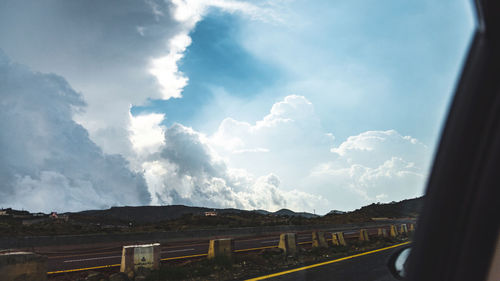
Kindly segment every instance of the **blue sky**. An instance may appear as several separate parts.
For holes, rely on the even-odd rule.
[[[471,1],[328,1],[282,0],[278,1],[210,0],[160,0],[107,2],[54,0],[41,3],[37,1],[2,1],[0,5],[0,77],[8,77],[0,91],[6,101],[1,104],[3,134],[0,141],[10,152],[0,159],[0,179],[6,183],[0,190],[0,203],[13,202],[15,207],[33,210],[75,210],[123,205],[171,204],[277,210],[281,208],[321,213],[334,209],[350,210],[375,202],[390,202],[422,195],[442,123],[474,29]]]
[[[304,95],[315,104],[324,126],[332,131],[341,140],[353,134],[369,130],[381,130],[392,128],[420,139],[430,146],[435,142],[473,27],[470,5],[467,1],[438,3],[424,1],[404,4],[387,1],[337,3],[319,1],[313,5],[306,1],[293,1],[289,8],[293,11],[283,19],[295,22],[273,23],[263,22],[215,10],[207,14],[190,34],[192,41],[179,65],[180,69],[190,79],[182,94],[182,99],[153,100],[150,105],[133,107],[131,113],[157,112],[166,113],[165,125],[179,122],[210,134],[225,117],[252,122],[264,115],[271,104],[290,94]],[[229,109],[220,99],[236,100],[238,105]],[[288,60],[298,68],[290,70],[280,60]],[[272,58],[275,52],[282,53],[279,58]],[[240,103],[249,104],[248,109],[241,108]]]
[[[216,100],[217,90],[223,89],[227,94],[243,100],[251,100],[263,90],[272,86],[280,76],[279,70],[272,65],[260,60],[245,50],[237,40],[241,22],[238,16],[225,13],[215,10],[203,19],[190,34],[193,42],[188,48],[185,56],[179,63],[180,69],[190,80],[189,84],[183,89],[182,98],[165,100],[152,100],[150,105],[133,107],[131,111],[134,115],[146,112],[159,112],[167,114],[164,124],[170,125],[176,121],[200,129],[204,127],[202,123],[207,120],[198,120],[200,110]],[[220,121],[227,116],[213,107],[210,111],[213,121]]]

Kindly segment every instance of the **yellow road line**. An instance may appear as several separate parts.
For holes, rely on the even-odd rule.
[[[112,265],[108,265],[100,266],[85,268],[74,269],[55,271],[51,272],[47,272],[48,275],[56,274],[61,273],[67,273],[72,272],[89,270],[106,268],[115,267],[117,267],[121,265],[119,264],[114,264]],[[172,260],[189,258],[205,256],[207,256],[207,254],[195,254],[197,255],[193,255],[177,257],[165,258],[161,259],[161,261],[165,261]]]
[[[121,248],[120,248],[115,251],[111,252],[89,253],[85,253],[69,255],[61,256],[51,256],[47,258],[49,259],[58,259],[63,258],[76,257],[93,255],[116,254],[121,254]],[[205,245],[208,243],[200,243],[196,244],[190,244],[175,246],[170,246],[162,247],[162,251],[168,249],[182,248],[185,247],[201,245]],[[44,253],[39,253],[42,254]]]
[[[117,267],[121,265],[119,264],[115,264],[111,265],[108,265],[100,266],[85,268],[74,269],[57,271],[49,272],[47,272],[48,275],[62,273],[74,272],[81,271],[97,269],[108,268],[113,267]]]
[[[161,259],[161,261],[175,260],[180,259],[190,258],[197,257],[206,256],[209,254],[195,254],[197,255],[193,255],[177,257],[165,258]],[[241,252],[258,250],[271,248],[275,248],[278,246],[266,246],[264,247],[252,248],[235,250],[234,252]]]
[[[197,257],[206,256],[209,254],[195,254],[197,255],[193,255],[177,257],[165,258],[161,259],[161,261],[173,260],[180,259],[190,258]]]
[[[233,252],[240,252],[251,251],[265,249],[273,248],[277,248],[279,246],[265,246],[263,247],[252,248],[244,249],[236,250]]]
[[[49,275],[61,273],[65,273],[81,271],[106,268],[113,267],[117,267],[121,265],[119,264],[114,264],[112,265],[106,265],[93,267],[85,268],[81,268],[65,270],[56,271],[48,272],[46,273]],[[195,254],[197,255],[192,255],[176,257],[166,258],[161,259],[161,261],[165,261],[183,259],[198,257],[207,256],[207,254]],[[271,248],[275,248],[278,246],[265,246],[263,247],[253,248],[236,250],[233,252],[241,252],[258,250]],[[307,241],[305,242],[300,242],[296,244],[310,244],[313,242],[311,241]],[[328,242],[332,239],[327,239]]]
[[[383,248],[357,254],[329,261],[311,265],[298,268],[280,272],[263,276],[250,279],[246,280],[247,281],[253,281],[262,280],[287,274],[304,270],[317,267],[334,263],[354,258],[370,254],[387,250],[404,245],[411,243],[410,241],[398,244]]]
[[[83,256],[96,255],[96,253],[83,253],[85,254],[80,254],[61,256],[53,256],[47,258],[49,259],[58,259],[63,258],[78,257]],[[278,247],[276,246],[267,246],[265,247],[253,248],[245,249],[235,250],[235,252],[240,252],[257,250]],[[196,245],[207,245],[205,244],[194,244],[192,245],[173,246],[162,248],[162,250],[173,248],[178,248]],[[111,254],[119,253],[121,251],[114,251],[112,252],[105,252],[97,253],[98,255]],[[309,244],[313,242],[311,241],[308,241],[304,242],[300,242],[297,244]],[[187,256],[185,257],[177,257],[172,259],[179,259],[189,257],[191,256]],[[327,241],[331,241],[331,239],[326,239]]]

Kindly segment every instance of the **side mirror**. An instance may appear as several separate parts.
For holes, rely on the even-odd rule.
[[[388,265],[389,270],[394,277],[399,280],[403,280],[406,276],[407,272],[407,266],[409,258],[411,251],[411,246],[407,246],[402,248],[397,251],[389,258]]]

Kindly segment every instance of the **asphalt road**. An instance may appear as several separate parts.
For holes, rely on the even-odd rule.
[[[88,245],[85,247],[66,251],[48,252],[39,252],[42,254],[48,256],[48,261],[47,266],[49,272],[80,269],[90,269],[95,267],[110,266],[118,266],[121,261],[121,245],[113,245],[109,247],[103,247],[101,244],[98,249]],[[198,240],[196,241],[170,243],[162,244],[161,249],[161,258],[163,261],[168,260],[173,260],[206,255],[208,251],[208,240]],[[279,240],[279,235],[269,235],[265,236],[241,239],[235,239],[235,253],[262,249],[265,247],[277,247]],[[297,234],[298,243],[306,247],[311,244],[311,232]],[[345,239],[358,239],[359,231],[344,231]],[[377,232],[377,228],[367,228],[370,235],[375,235]],[[329,239],[329,233],[325,233],[325,237]]]
[[[61,253],[44,253],[48,258],[48,262],[47,266],[49,272],[74,269],[95,267],[107,265],[113,265],[121,263],[121,247],[112,247],[114,248],[96,249],[87,249],[73,250],[67,254]],[[209,242],[208,240],[201,240],[199,241],[177,243],[170,243],[162,245],[161,250],[161,259],[174,259],[207,254]],[[274,247],[278,245],[279,239],[279,235],[258,237],[246,239],[236,239],[234,244],[236,252],[256,249],[260,249],[264,247]],[[305,234],[298,234],[298,242],[310,243],[311,239],[311,233]]]
[[[295,281],[300,280],[323,281],[392,281],[397,281],[390,273],[387,267],[387,262],[389,258],[398,248],[392,249],[341,261],[339,262],[294,272],[279,276],[266,279],[272,281]]]

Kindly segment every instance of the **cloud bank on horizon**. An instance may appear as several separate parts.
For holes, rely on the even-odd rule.
[[[0,5],[0,128],[0,205],[37,211],[73,211],[123,205],[174,204],[214,207],[275,210],[287,208],[297,211],[324,213],[332,209],[350,210],[373,202],[386,202],[418,196],[422,194],[439,126],[426,124],[430,129],[415,128],[416,135],[411,133],[414,125],[392,123],[367,130],[362,118],[343,124],[338,133],[332,125],[345,116],[325,111],[327,105],[359,103],[359,110],[363,111],[362,97],[369,88],[358,89],[342,87],[346,96],[328,95],[327,91],[339,91],[337,80],[356,88],[359,78],[352,79],[352,62],[318,75],[301,57],[312,51],[309,46],[299,43],[297,49],[271,34],[275,30],[300,30],[295,40],[301,40],[309,28],[316,30],[314,23],[298,26],[290,20],[309,16],[309,9],[301,9],[302,1],[250,1],[215,0],[199,1],[182,0],[162,1],[147,0],[118,2],[86,1],[3,1]],[[218,72],[221,80],[205,80],[189,75],[209,54],[198,55],[190,46],[202,42],[235,56],[245,54],[254,63],[266,61],[278,69],[273,81],[258,87],[252,95],[232,94],[231,89],[252,87],[248,73],[235,71]],[[197,36],[208,17],[230,21],[235,30],[220,42],[211,42],[212,34]],[[362,72],[370,79],[378,79],[372,91],[398,91],[398,86],[390,86],[391,74],[370,74],[368,63]],[[433,91],[451,88],[458,62],[447,63],[448,84],[438,81]],[[190,109],[176,113],[160,106],[184,100]],[[441,102],[421,109],[442,117],[444,109]],[[464,32],[454,41],[466,46],[468,35]],[[397,110],[390,118],[405,117],[405,111]],[[338,69],[350,69],[343,78]],[[222,48],[229,41],[235,50]],[[193,97],[204,101],[202,105],[192,102]],[[338,77],[332,82],[324,73]],[[402,105],[386,104],[392,110]],[[240,86],[228,85],[233,78]],[[462,52],[451,52],[458,60]],[[281,43],[284,52],[275,54]],[[219,67],[215,57],[212,69]],[[407,102],[421,103],[412,97]],[[134,107],[141,107],[141,112],[134,112]],[[380,117],[380,125],[388,121]],[[318,85],[325,85],[323,94]],[[196,116],[186,116],[194,110]],[[324,42],[327,50],[331,42]]]

